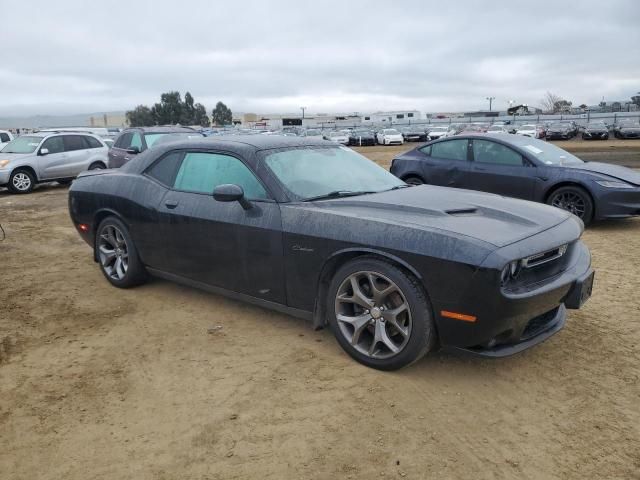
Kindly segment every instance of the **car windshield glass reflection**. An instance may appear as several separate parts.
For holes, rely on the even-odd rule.
[[[513,143],[533,154],[538,160],[547,165],[556,165],[579,164],[584,163],[582,160],[568,152],[550,143],[525,137],[526,141],[525,143],[517,142],[516,139],[512,140]]]
[[[6,144],[6,146],[2,149],[2,153],[12,153],[23,154],[30,153],[34,152],[40,143],[43,137],[29,136],[21,136]]]
[[[342,147],[334,148],[302,148],[290,149],[270,154],[265,157],[266,164],[285,188],[298,200],[304,200],[329,194],[333,192],[378,192],[388,190],[397,186],[405,186],[404,182],[400,180],[378,165],[350,149]]]

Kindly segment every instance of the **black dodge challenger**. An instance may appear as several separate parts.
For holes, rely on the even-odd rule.
[[[71,186],[69,197],[70,216],[80,235],[94,250],[94,256],[107,280],[117,287],[131,287],[144,281],[149,274],[233,297],[311,320],[317,329],[329,324],[341,346],[356,360],[373,368],[393,370],[414,362],[436,346],[492,357],[511,355],[543,341],[564,327],[567,308],[579,308],[591,293],[593,278],[589,251],[580,239],[584,224],[574,215],[548,206],[481,193],[431,186],[411,187],[356,152],[321,140],[270,136],[233,137],[172,142],[144,152],[120,169],[85,172]]]
[[[550,143],[518,135],[494,134],[488,135],[462,135],[432,142],[400,155],[392,161],[391,173],[411,184],[430,184],[476,190],[545,203],[567,210],[581,218],[586,225],[594,220],[640,216],[640,173],[622,166],[596,162],[585,162],[568,152]]]

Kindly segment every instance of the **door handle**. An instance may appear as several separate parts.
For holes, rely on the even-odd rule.
[[[165,206],[170,209],[173,209],[177,207],[178,203],[178,201],[174,200],[168,200],[166,201],[165,202]]]

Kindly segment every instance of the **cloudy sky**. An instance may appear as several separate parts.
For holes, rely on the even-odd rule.
[[[295,112],[305,105],[308,113],[415,109],[428,112],[487,109],[486,96],[496,97],[495,108],[504,109],[510,99],[537,106],[547,89],[578,104],[628,98],[640,90],[640,0],[548,1],[434,1],[274,1],[116,1],[86,2],[20,1],[0,0],[2,15],[0,73],[0,115],[64,114],[123,110],[157,101],[160,93],[169,90],[189,91],[210,110],[219,99],[238,112]]]

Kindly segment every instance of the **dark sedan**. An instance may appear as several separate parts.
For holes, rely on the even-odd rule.
[[[549,126],[546,130],[546,140],[567,140],[573,138],[574,135],[570,125],[563,123],[554,123]]]
[[[602,122],[592,122],[587,124],[582,134],[582,138],[585,140],[607,140],[609,137],[609,131],[606,125]]]
[[[349,145],[354,146],[374,146],[376,143],[375,134],[371,130],[365,129],[357,129],[352,131],[349,135]]]
[[[165,136],[170,135],[174,138],[179,135],[183,135],[189,138],[194,137],[204,137],[204,135],[189,127],[171,126],[157,126],[153,127],[135,127],[124,129],[115,140],[114,145],[109,149],[108,158],[109,168],[118,168],[125,164],[136,156],[154,145],[154,143]]]
[[[411,187],[351,149],[319,140],[258,135],[187,141],[152,148],[120,169],[78,177],[69,192],[70,216],[81,237],[94,249],[94,256],[107,280],[116,287],[130,287],[143,282],[150,274],[309,319],[317,329],[329,324],[342,348],[352,357],[370,367],[393,370],[412,363],[437,346],[488,356],[507,356],[541,342],[563,328],[567,308],[579,308],[591,293],[593,277],[588,248],[579,240],[584,226],[576,217],[555,208],[486,194],[431,186]]]
[[[621,166],[595,162],[585,162],[555,145],[532,138],[502,134],[488,135],[462,136],[433,142],[403,154],[392,161],[391,173],[412,184],[424,183],[484,191],[548,204],[567,210],[581,218],[586,225],[593,220],[628,217],[640,215],[640,173]]]
[[[622,123],[616,131],[616,137],[622,139],[636,139],[640,138],[640,123]]]
[[[421,127],[417,126],[410,126],[402,129],[401,128],[401,132],[405,142],[423,142],[427,141],[427,134],[425,129]]]

